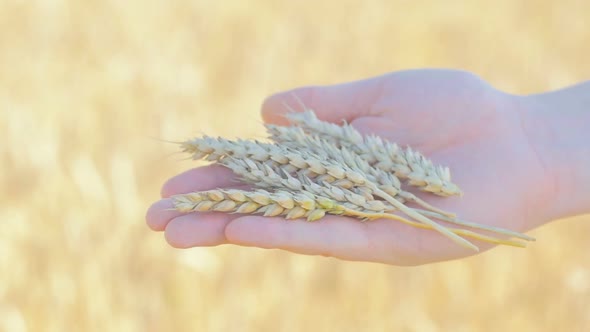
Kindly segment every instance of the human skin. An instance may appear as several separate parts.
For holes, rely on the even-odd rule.
[[[559,218],[590,212],[590,119],[590,83],[558,91],[528,96],[519,96],[500,91],[469,72],[452,70],[425,69],[396,72],[365,80],[330,86],[308,86],[270,96],[262,105],[262,117],[266,123],[286,125],[284,102],[297,109],[296,96],[322,120],[339,123],[344,119],[364,134],[372,133],[402,145],[409,145],[432,159],[435,163],[450,167],[454,182],[460,186],[465,195],[445,198],[424,194],[420,196],[442,209],[455,212],[464,220],[525,232]],[[192,169],[169,179],[162,188],[162,199],[149,208],[146,218],[149,227],[156,231],[164,231],[169,244],[177,248],[185,248],[226,244],[280,249],[303,254],[328,256],[346,260],[378,262],[395,265],[416,265],[465,257],[475,254],[436,232],[415,228],[390,220],[363,222],[342,216],[327,216],[320,221],[311,223],[303,220],[287,221],[281,218],[215,213],[198,213],[182,214],[172,210],[171,195],[234,186],[236,180],[228,169],[214,165]],[[474,240],[482,252],[494,246]]]

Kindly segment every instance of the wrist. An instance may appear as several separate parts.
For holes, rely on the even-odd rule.
[[[590,213],[590,82],[567,89],[523,97],[523,127],[532,147],[539,157],[539,161],[547,170],[551,198],[545,217],[549,220]]]

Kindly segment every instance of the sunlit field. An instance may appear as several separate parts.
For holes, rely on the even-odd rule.
[[[271,93],[303,85],[338,83],[410,68],[431,67],[457,68],[472,71],[506,92],[525,94],[560,88],[590,78],[590,1],[382,1],[364,2],[342,1],[27,1],[1,0],[0,9],[0,331],[558,331],[590,331],[590,218],[555,222],[530,233],[538,240],[526,249],[501,248],[467,259],[426,266],[404,268],[291,254],[283,251],[227,246],[181,250],[169,248],[162,234],[150,231],[144,221],[145,210],[159,197],[160,186],[168,177],[196,165],[161,140],[177,140],[203,134],[250,138],[265,137],[259,111],[262,100]]]

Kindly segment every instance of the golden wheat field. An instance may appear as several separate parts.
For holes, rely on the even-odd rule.
[[[590,78],[590,2],[584,1],[322,1],[147,1],[1,0],[0,13],[0,331],[589,331],[590,327],[590,224],[585,217],[550,224],[530,233],[538,240],[527,249],[501,248],[467,259],[417,267],[398,267],[297,255],[280,251],[228,246],[182,250],[170,248],[161,233],[150,232],[144,221],[145,210],[159,197],[160,186],[168,177],[195,165],[176,153],[176,146],[160,142],[205,134],[235,137],[264,137],[259,105],[267,95],[301,85],[338,83],[409,68],[432,67],[457,68],[473,71],[503,90],[524,94],[560,88]]]

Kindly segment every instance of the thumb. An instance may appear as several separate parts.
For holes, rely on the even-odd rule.
[[[309,109],[313,109],[319,119],[330,122],[339,123],[344,120],[350,122],[359,117],[369,114],[372,106],[380,96],[385,82],[385,76],[378,77],[341,84],[326,86],[308,86],[278,93],[267,98],[262,105],[262,116],[265,122],[285,126],[288,122],[284,115],[289,112],[289,108],[299,112]]]

